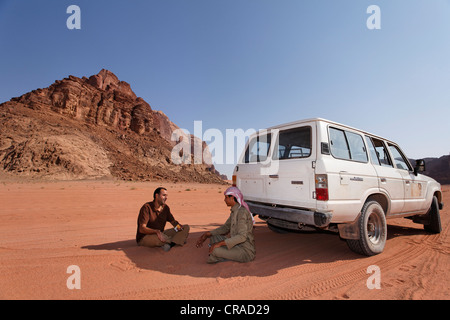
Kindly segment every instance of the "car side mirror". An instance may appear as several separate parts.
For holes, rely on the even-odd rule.
[[[420,160],[416,160],[416,164],[414,169],[414,173],[417,177],[417,174],[425,171],[426,170],[425,161],[422,159],[418,159]]]

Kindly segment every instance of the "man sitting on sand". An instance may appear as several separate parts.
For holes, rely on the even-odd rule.
[[[214,263],[222,261],[231,260],[241,262],[247,262],[252,261],[255,257],[255,250],[253,230],[254,219],[247,205],[244,201],[241,191],[235,187],[230,187],[225,192],[225,202],[227,206],[231,207],[231,213],[224,225],[214,230],[206,232],[201,236],[197,242],[197,248],[202,247],[203,243],[207,238],[211,238],[210,243],[208,263]],[[230,234],[228,239],[223,235]]]
[[[139,246],[154,247],[162,247],[164,251],[169,251],[173,246],[178,245],[183,246],[185,243],[189,233],[189,226],[185,225],[181,226],[178,221],[176,221],[166,203],[168,195],[167,188],[159,187],[154,192],[154,201],[145,203],[140,210],[137,222],[137,227],[136,240]],[[167,230],[164,230],[166,223],[167,222],[171,223],[174,227]]]

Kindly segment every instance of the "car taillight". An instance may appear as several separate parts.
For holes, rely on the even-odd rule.
[[[237,179],[236,175],[233,175],[232,178],[232,186],[236,187],[237,185],[236,186],[237,180]]]
[[[325,174],[316,174],[315,177],[315,186],[316,200],[323,201],[327,201],[329,200],[328,187],[328,182],[327,175]]]

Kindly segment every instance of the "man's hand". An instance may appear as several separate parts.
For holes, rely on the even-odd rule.
[[[226,245],[225,241],[222,241],[212,244],[210,248],[209,249],[209,254],[211,254],[215,248],[221,247],[222,246],[226,246]]]
[[[164,243],[168,243],[170,242],[170,238],[159,230],[157,230],[156,233],[160,241]]]
[[[198,240],[196,244],[196,247],[199,248],[203,246],[203,242],[208,238],[211,237],[211,233],[209,231],[202,234],[202,235]]]

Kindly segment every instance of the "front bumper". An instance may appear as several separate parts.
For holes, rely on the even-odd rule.
[[[313,226],[321,228],[327,227],[330,224],[332,216],[331,212],[326,212],[312,211],[300,209],[285,207],[272,206],[264,204],[247,201],[249,207],[252,214],[257,214],[261,216],[268,217],[276,218],[282,220]]]

